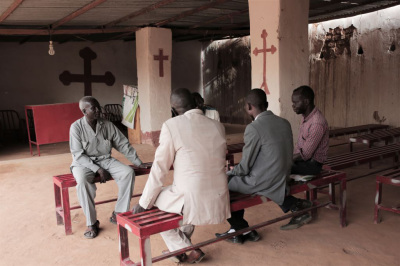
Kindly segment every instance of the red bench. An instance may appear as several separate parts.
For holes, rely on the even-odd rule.
[[[392,185],[400,187],[400,169],[394,169],[396,170],[391,170],[377,176],[376,181],[376,192],[375,201],[374,222],[375,224],[379,223],[381,219],[380,218],[379,214],[380,210],[382,210],[400,214],[400,208],[398,207],[392,208],[381,205],[382,199],[382,184]]]
[[[82,208],[79,205],[70,207],[69,196],[69,187],[75,187],[77,183],[76,182],[72,174],[67,174],[63,175],[53,176],[54,189],[55,199],[55,206],[57,222],[57,225],[61,225],[64,224],[66,236],[72,234],[72,230],[71,221],[70,211],[75,209]],[[144,175],[149,174],[152,163],[146,163],[148,169],[144,168],[139,168],[131,166],[135,172],[135,176]],[[115,201],[118,199],[116,198],[108,200],[94,203],[97,205]],[[100,177],[97,175],[94,181],[96,183],[100,182]],[[137,197],[142,194],[138,194],[131,197]]]
[[[285,215],[281,217],[244,229],[228,235],[223,238],[219,238],[208,240],[190,247],[152,258],[151,251],[150,236],[168,230],[178,228],[182,223],[182,216],[177,214],[164,212],[156,208],[137,214],[130,212],[122,213],[117,215],[120,250],[120,265],[150,265],[155,262],[204,246],[217,242],[232,236],[241,234],[247,231],[263,227],[311,210],[314,216],[316,209],[330,204],[331,202],[326,203],[318,205],[298,213]],[[339,213],[340,219],[340,226],[346,227],[346,174],[342,172],[330,171],[325,171],[314,179],[305,183],[290,186],[290,193],[295,194],[306,191],[310,193],[312,202],[316,203],[318,188],[327,185],[334,186],[335,182],[340,182],[340,209]],[[235,211],[251,207],[269,201],[269,199],[258,195],[245,195],[238,193],[231,193],[231,210]],[[128,230],[139,238],[140,253],[141,262],[135,263],[129,258]]]
[[[354,152],[347,153],[328,157],[323,166],[324,169],[337,170],[366,163],[371,163],[375,161],[390,157],[394,158],[394,161],[397,162],[399,157],[400,151],[400,142],[380,147],[375,147]]]
[[[75,187],[77,183],[76,182],[72,174],[65,174],[61,175],[53,176],[53,179],[56,211],[57,225],[60,225],[64,224],[65,228],[66,235],[72,234],[72,230],[71,221],[70,211],[75,209],[82,208],[79,205],[71,207],[69,201],[69,187]],[[135,176],[146,175],[150,173],[150,169],[153,162],[145,163],[148,168],[138,168],[132,165],[131,166],[135,172]],[[227,163],[233,165],[233,155],[227,153],[226,157]],[[94,203],[97,205],[112,202],[118,200],[116,198],[108,200]],[[98,175],[94,180],[95,184],[101,181]],[[132,198],[141,196],[141,194],[134,194]],[[170,170],[174,170],[172,166]]]
[[[354,150],[353,149],[352,147],[353,143],[360,143],[367,144],[369,148],[371,148],[373,144],[373,143],[383,141],[385,141],[385,145],[388,145],[388,142],[392,140],[393,141],[398,137],[400,136],[400,128],[394,128],[390,129],[384,130],[379,130],[373,133],[358,136],[349,138],[350,144],[350,151]]]
[[[385,129],[389,127],[388,125],[374,124],[365,124],[367,125],[362,125],[350,127],[343,128],[333,129],[329,131],[329,136],[330,138],[335,137],[353,134],[358,134],[368,132],[366,133],[371,133],[376,130]]]

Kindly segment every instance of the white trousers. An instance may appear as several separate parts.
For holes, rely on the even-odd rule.
[[[105,159],[95,163],[108,171],[117,184],[119,190],[117,202],[115,206],[115,212],[127,212],[130,208],[130,202],[134,186],[135,176],[133,169],[113,158]],[[86,218],[87,226],[93,225],[96,222],[97,218],[95,207],[96,185],[92,182],[96,174],[88,168],[74,166],[72,168],[72,172],[77,184],[76,188],[79,201]]]
[[[187,247],[192,246],[191,239],[191,237],[194,231],[195,226],[193,225],[184,225],[179,228],[166,231],[160,233],[166,244],[170,252]]]

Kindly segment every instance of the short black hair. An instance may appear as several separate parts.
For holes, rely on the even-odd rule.
[[[312,105],[314,102],[315,94],[314,96],[314,91],[308,86],[304,85],[297,88],[292,92],[294,93],[298,93],[304,98],[309,100]]]
[[[197,92],[193,92],[192,95],[197,107],[199,107],[203,105],[204,105],[204,100],[202,96]]]
[[[261,89],[257,88],[253,89],[248,93],[248,94],[246,98],[247,103],[248,103],[261,110],[267,109],[268,105],[267,98],[265,91]]]
[[[174,90],[173,90],[171,94],[171,101],[173,100],[180,108],[187,109],[191,109],[196,108],[196,105],[193,97],[191,92],[186,88],[179,88]]]

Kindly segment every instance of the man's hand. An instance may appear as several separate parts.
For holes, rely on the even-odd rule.
[[[147,169],[148,167],[148,165],[147,164],[143,164],[143,163],[139,165],[139,168]]]
[[[109,172],[102,168],[100,168],[97,172],[100,176],[100,183],[106,183],[106,181],[111,179],[111,174],[110,176]]]
[[[146,209],[144,209],[144,208],[139,205],[141,204],[137,204],[133,206],[132,213],[135,214],[140,213],[146,211]]]
[[[230,166],[228,169],[228,172],[227,170],[226,174],[228,177],[230,176],[233,176],[234,174],[232,172],[234,168],[234,166]]]
[[[294,162],[298,161],[302,161],[303,160],[300,154],[301,153],[298,153],[293,155],[293,160]]]

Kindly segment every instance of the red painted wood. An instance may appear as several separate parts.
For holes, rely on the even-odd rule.
[[[395,186],[400,187],[400,169],[394,169],[386,172],[377,176],[376,179],[376,194],[375,199],[374,218],[374,222],[375,224],[379,223],[381,219],[380,216],[380,210],[382,210],[400,214],[400,208],[393,208],[387,207],[381,204],[382,202],[382,184],[391,185]]]
[[[122,213],[117,215],[117,223],[122,227],[126,228],[140,238],[140,249],[142,262],[151,254],[144,251],[144,239],[148,239],[149,236],[160,232],[173,229],[181,226],[182,216],[178,214],[168,213],[161,211],[154,207],[153,209],[137,214],[130,212]],[[314,179],[303,184],[296,184],[290,187],[291,194],[307,191],[311,191],[311,200],[317,205],[317,188],[323,186],[332,185],[336,182],[340,182],[340,202],[341,204],[339,212],[340,218],[340,223],[342,227],[346,227],[346,174],[342,172],[330,171],[324,171]],[[258,205],[270,200],[262,196],[256,195],[246,195],[232,192],[231,195],[231,211],[235,211],[248,208],[253,206]],[[214,239],[177,251],[157,257],[151,261],[155,262],[173,256],[180,254],[187,251],[220,241],[225,238]],[[291,217],[310,210],[315,217],[315,211],[317,207],[325,206],[332,203],[328,202],[294,214],[286,215]],[[256,227],[249,227],[226,237],[230,237],[234,235],[238,235]],[[279,218],[272,221],[264,222],[267,224],[282,220]],[[132,261],[124,256],[125,261]],[[121,265],[126,265],[125,262],[121,261]],[[119,245],[126,245],[126,243],[122,243]],[[140,265],[138,262],[133,265]],[[124,241],[128,242],[128,238]]]
[[[25,106],[26,114],[30,111],[32,112],[34,127],[36,139],[31,139],[31,135],[29,131],[29,124],[28,127],[28,135],[30,147],[31,147],[32,143],[37,145],[37,146],[45,144],[69,141],[69,130],[72,123],[83,116],[82,112],[80,111],[78,103],[66,103],[64,104],[33,105]],[[26,115],[27,124],[29,120],[28,115]]]
[[[324,164],[324,169],[330,169],[337,170],[345,168],[375,161],[387,158],[393,157],[396,161],[400,152],[400,143],[395,143],[389,145],[367,149],[362,150],[328,157],[328,158]]]
[[[362,125],[351,127],[341,128],[337,129],[333,129],[329,131],[329,137],[335,137],[353,134],[358,134],[366,132],[372,132],[376,130],[384,129],[389,127],[388,125],[374,124],[365,124],[367,125]]]
[[[56,210],[57,224],[64,224],[65,228],[66,235],[72,234],[72,230],[71,219],[70,211],[76,209],[81,208],[81,206],[70,206],[69,199],[69,187],[75,187],[77,183],[76,182],[72,174],[64,174],[64,175],[53,176],[53,180],[55,195],[55,200]],[[143,163],[149,168],[138,168],[134,166],[130,166],[135,170],[135,176],[146,175],[150,173],[150,168],[153,163]],[[101,201],[94,203],[97,205],[115,201],[118,199],[111,199],[109,200]],[[96,183],[100,182],[100,177],[96,176],[94,180],[95,184]],[[131,197],[138,197],[142,194],[136,194]],[[62,203],[60,206],[60,201]]]

